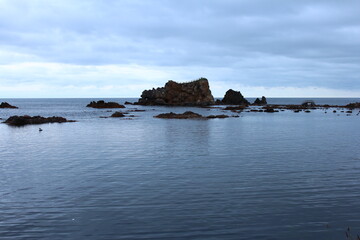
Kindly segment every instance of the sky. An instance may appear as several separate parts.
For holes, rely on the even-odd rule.
[[[221,97],[230,88],[239,91],[246,97],[259,97],[264,95],[268,97],[360,97],[360,0],[354,0],[219,0],[75,0],[0,0],[0,98],[40,97],[139,97],[144,89],[163,86],[169,79],[184,83],[204,76],[209,80],[211,91],[215,97]]]

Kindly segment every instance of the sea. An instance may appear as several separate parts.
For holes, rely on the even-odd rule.
[[[91,101],[101,100],[97,98],[82,99],[0,99],[20,108],[17,109],[0,109],[1,122],[14,115],[61,116],[78,122],[45,124],[14,127],[0,123],[0,240],[39,239],[59,240],[70,239],[199,239],[208,240],[245,239],[292,240],[311,239],[322,240],[357,239],[360,229],[360,120],[359,109],[347,114],[345,109],[320,109],[296,113],[289,110],[273,113],[244,111],[240,113],[225,112],[220,108],[172,107],[127,105],[121,111],[146,110],[142,112],[130,112],[133,117],[117,118],[100,118],[110,116],[116,109],[94,109],[85,107]],[[153,118],[157,114],[169,112],[179,113],[189,110],[203,115],[224,114],[240,116],[223,119],[193,120]],[[318,104],[343,105],[353,102],[360,102],[360,98],[320,98],[313,101]],[[299,104],[308,99],[293,98],[268,98],[268,104]],[[102,100],[122,103],[136,99],[113,98]]]

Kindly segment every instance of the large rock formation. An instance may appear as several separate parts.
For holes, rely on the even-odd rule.
[[[231,89],[229,89],[226,93],[224,97],[221,102],[223,103],[221,104],[234,105],[248,105],[250,104],[243,96],[240,92],[241,91],[235,91]]]
[[[5,102],[1,102],[0,107],[1,108],[13,108],[14,109],[18,108],[18,107],[10,105],[9,103]]]
[[[211,93],[209,86],[208,80],[205,78],[201,78],[192,82],[184,83],[178,83],[171,80],[166,83],[164,87],[159,88],[150,90],[144,90],[137,104],[142,105],[157,105],[180,106],[204,106],[214,104],[214,99]]]
[[[262,96],[261,100],[258,98],[257,97],[253,104],[254,105],[266,105],[267,104],[267,100],[266,100],[265,96]]]
[[[56,116],[51,117],[47,117],[47,118],[39,116],[33,116],[33,117],[26,115],[22,116],[12,116],[7,119],[4,123],[14,126],[22,126],[31,124],[35,124],[54,123],[72,122],[76,122],[73,120],[67,120],[66,118],[60,117],[54,117]]]

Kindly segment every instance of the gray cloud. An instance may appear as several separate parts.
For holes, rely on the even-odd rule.
[[[176,72],[182,76],[189,75],[188,69],[226,69],[227,74],[223,76],[216,74],[216,80],[253,86],[278,87],[278,86],[301,87],[314,86],[338,89],[360,89],[360,13],[360,2],[356,0],[343,1],[327,0],[312,1],[308,0],[300,1],[278,0],[273,1],[259,0],[217,0],[180,1],[164,0],[144,1],[139,0],[117,1],[102,1],[98,0],[84,1],[6,0],[0,2],[0,49],[8,53],[0,56],[0,64],[28,61],[60,63],[75,65],[97,66],[116,64],[133,64],[158,67],[183,69]],[[17,57],[9,57],[9,52],[13,52]],[[14,76],[11,81],[16,81]]]

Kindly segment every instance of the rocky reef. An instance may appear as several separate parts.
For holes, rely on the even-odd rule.
[[[17,109],[18,107],[10,105],[9,103],[5,102],[1,102],[0,107],[1,108],[8,108]]]
[[[222,104],[231,105],[248,105],[250,104],[243,96],[240,92],[241,91],[234,91],[233,89],[229,89],[226,93],[224,97],[221,101],[220,103]]]
[[[253,104],[254,105],[266,105],[267,104],[267,100],[266,100],[265,96],[262,96],[261,100],[258,98],[257,97]]]
[[[156,118],[174,119],[199,119],[203,118],[203,116],[199,114],[195,113],[191,111],[185,111],[187,112],[176,114],[178,113],[169,112],[171,113],[165,113],[154,116]]]
[[[53,116],[54,117],[47,117],[47,118],[39,116],[33,116],[33,117],[26,115],[22,116],[12,116],[7,119],[4,123],[5,123],[12,126],[22,126],[31,124],[35,124],[54,123],[72,122],[76,122],[73,120],[67,120],[66,118]]]
[[[352,109],[356,108],[360,108],[360,102],[354,102],[356,103],[351,103],[346,105],[347,108],[351,108]]]
[[[222,114],[220,115],[214,115],[204,116],[197,113],[195,113],[191,111],[185,111],[187,112],[176,114],[178,113],[172,113],[174,112],[160,114],[156,116],[154,116],[155,118],[172,119],[206,119],[223,118],[229,118],[230,116]],[[231,116],[234,117],[239,117],[237,116]]]
[[[201,78],[192,82],[182,83],[178,83],[171,80],[166,83],[164,87],[148,90],[143,91],[141,97],[136,104],[143,105],[154,105],[177,106],[205,106],[214,104],[214,99],[211,93],[209,86],[208,80],[205,78]]]
[[[125,106],[115,102],[106,102],[102,100],[100,100],[96,102],[94,101],[90,102],[86,107],[97,108],[125,108]]]

